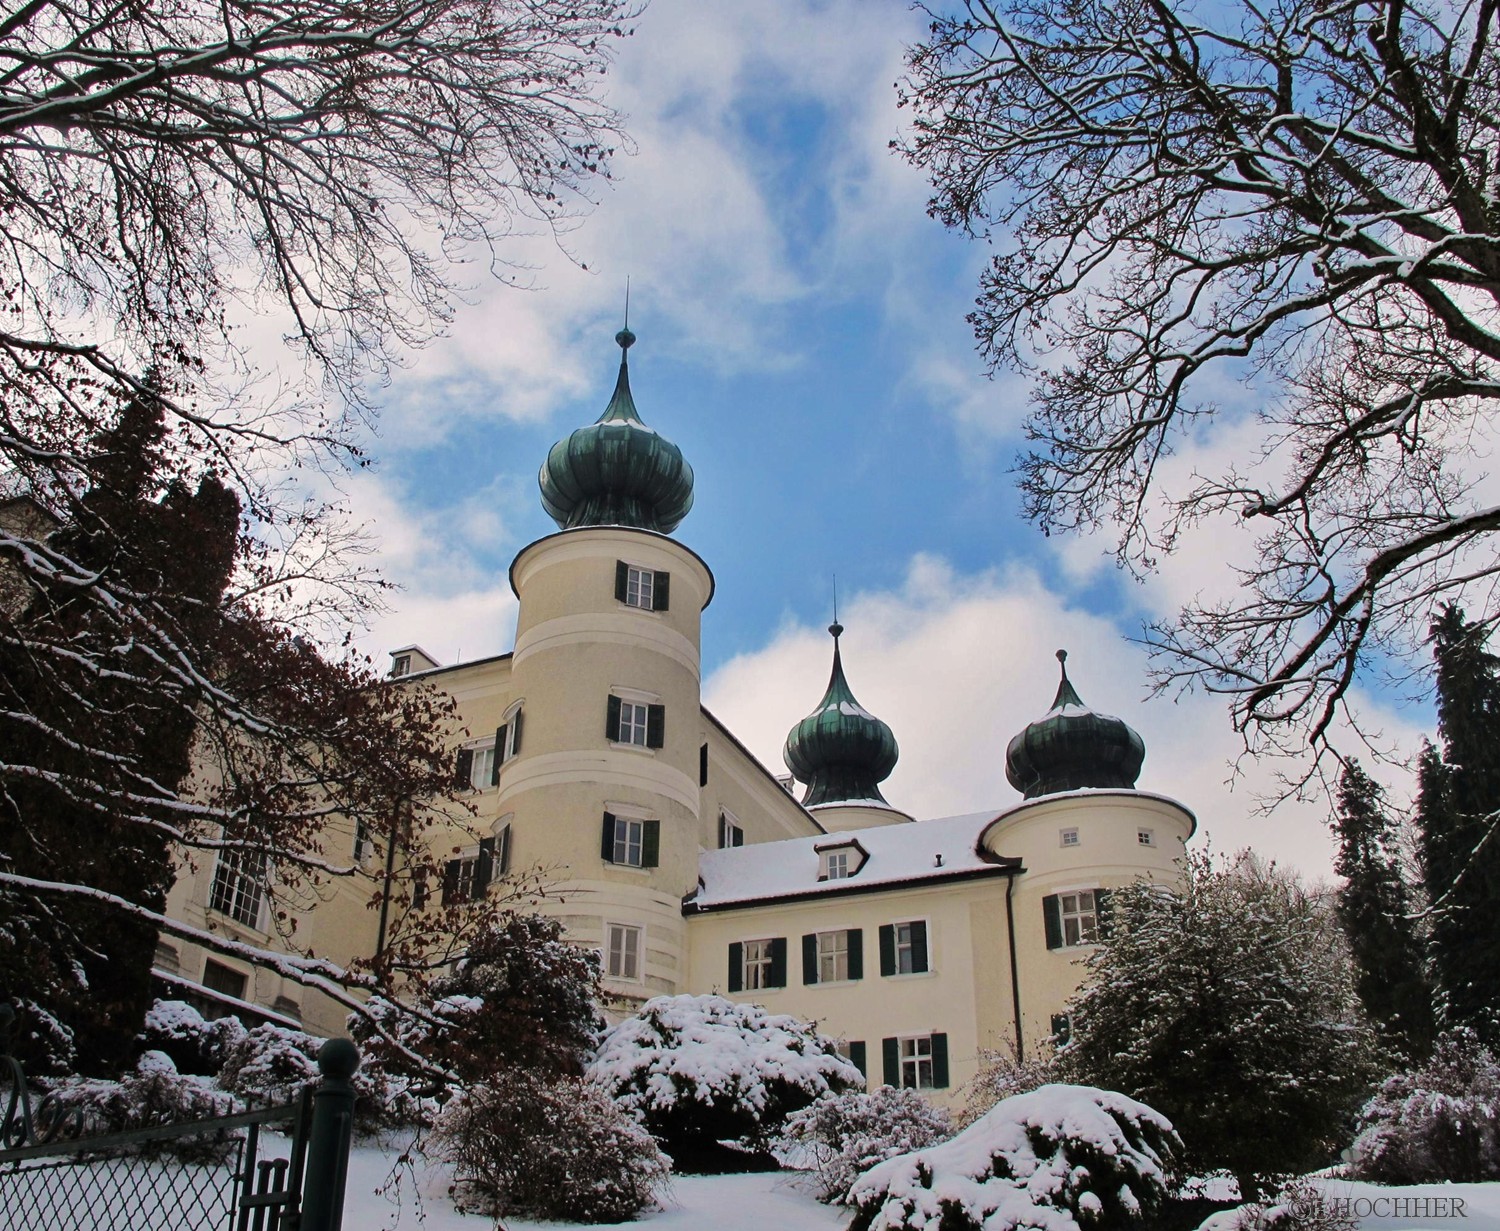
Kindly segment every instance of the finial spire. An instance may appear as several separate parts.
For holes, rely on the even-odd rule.
[[[833,622],[829,627],[829,631],[836,641],[844,630],[838,619],[837,606],[838,608],[836,572],[832,577],[833,600]]]
[[[636,337],[629,328],[628,320],[629,314],[629,300],[630,280],[627,275],[627,282],[625,298],[624,327],[615,336],[615,340],[622,350],[622,367],[626,362],[626,353],[630,347],[636,341]]]
[[[1055,654],[1060,666],[1061,676],[1058,689],[1053,703],[1054,710],[1065,705],[1070,705],[1082,708],[1084,704],[1072,686],[1068,678],[1066,665],[1067,653],[1066,649],[1058,649]]]

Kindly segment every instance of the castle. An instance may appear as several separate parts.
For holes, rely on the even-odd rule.
[[[692,507],[693,473],[679,448],[640,419],[630,389],[626,328],[616,386],[602,417],[553,445],[540,471],[541,503],[560,529],[520,550],[509,571],[520,613],[512,652],[445,668],[415,645],[393,652],[390,687],[420,677],[453,697],[463,729],[486,733],[454,748],[455,773],[472,788],[478,819],[444,851],[443,901],[473,900],[511,869],[545,867],[555,882],[541,908],[559,916],[573,941],[598,949],[612,1006],[622,1012],[656,994],[715,991],[819,1022],[875,1082],[952,1092],[976,1073],[984,1049],[1030,1050],[1066,1029],[1063,1007],[1083,974],[1078,962],[1108,923],[1108,890],[1143,877],[1169,884],[1196,820],[1181,803],[1134,787],[1145,753],[1140,737],[1120,719],[1088,710],[1064,671],[1051,707],[1009,742],[1006,775],[1024,798],[965,816],[918,820],[887,803],[879,787],[898,760],[892,728],[858,704],[846,678],[836,622],[826,693],[788,735],[784,757],[795,779],[773,776],[700,701],[700,626],[716,582],[706,562],[671,535]],[[343,1032],[343,1010],[316,991],[175,940],[159,948],[156,976],[173,994],[330,1034]],[[222,863],[184,872],[167,906],[176,918],[260,945],[274,944],[263,886],[275,870]],[[300,920],[299,939],[335,961],[373,954],[380,939],[366,884],[333,883]],[[372,857],[368,834],[337,835],[357,862]]]

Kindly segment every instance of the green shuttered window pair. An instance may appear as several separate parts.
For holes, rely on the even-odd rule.
[[[1089,890],[1079,890],[1043,897],[1044,923],[1047,949],[1053,950],[1095,943],[1110,930],[1109,891],[1100,888]]]
[[[807,985],[858,980],[863,978],[862,929],[855,929],[807,934],[803,936],[803,983]]]
[[[946,1089],[949,1085],[948,1041],[945,1033],[934,1033],[926,1036],[893,1037],[882,1039],[883,1082],[890,1086],[920,1089]]]
[[[667,572],[649,570],[618,561],[616,567],[615,594],[616,600],[626,605],[644,610],[665,611],[669,610],[670,577]]]
[[[606,811],[603,815],[601,839],[601,857],[604,861],[623,866],[653,868],[659,866],[660,821],[618,817]]]
[[[728,948],[728,991],[735,992],[785,988],[787,980],[787,938],[770,938],[763,940],[732,942]]]
[[[606,737],[610,742],[657,749],[664,747],[664,721],[665,709],[663,705],[632,702],[611,693],[608,699],[606,722]]]
[[[888,977],[900,974],[924,973],[930,970],[926,923],[923,919],[895,924],[882,925],[879,930],[880,971],[882,976]]]

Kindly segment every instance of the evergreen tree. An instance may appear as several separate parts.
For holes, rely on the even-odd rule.
[[[1500,659],[1488,652],[1486,626],[1466,620],[1461,609],[1448,604],[1430,627],[1437,675],[1438,730],[1442,750],[1427,745],[1420,758],[1417,815],[1420,855],[1431,912],[1431,952],[1446,1026],[1472,1026],[1489,1043],[1500,1037],[1500,928],[1495,927],[1494,912],[1500,900],[1500,692]]]
[[[1341,844],[1334,868],[1347,882],[1338,891],[1337,912],[1357,968],[1356,988],[1366,1010],[1388,1043],[1407,1057],[1419,1060],[1430,1054],[1435,1031],[1431,990],[1423,970],[1423,947],[1411,920],[1410,901],[1395,847],[1396,825],[1384,807],[1380,788],[1356,762],[1349,763],[1341,778],[1333,823]]]
[[[1378,1046],[1354,990],[1353,967],[1331,910],[1288,875],[1243,857],[1229,867],[1216,866],[1204,854],[1188,854],[1176,892],[1142,882],[1116,890],[1111,895],[1112,929],[1089,958],[1086,980],[1069,1005],[1071,1040],[1057,1055],[1062,1079],[1116,1091],[1145,1102],[1169,1118],[1182,1138],[1189,1168],[1234,1172],[1245,1200],[1254,1200],[1272,1176],[1298,1173],[1333,1160],[1350,1118],[1375,1078]]]
[[[183,697],[142,645],[131,646],[129,627],[101,626],[93,607],[62,586],[35,589],[16,623],[26,636],[71,642],[81,667],[71,689],[36,671],[21,648],[0,641],[10,703],[0,733],[11,760],[37,766],[38,773],[8,785],[0,812],[0,861],[11,871],[46,881],[77,883],[160,913],[175,875],[169,835],[78,800],[55,784],[63,777],[115,778],[126,792],[132,780],[147,780],[173,791],[188,777],[194,726],[191,697]],[[90,485],[73,504],[71,520],[52,538],[55,546],[107,583],[130,593],[184,652],[208,661],[220,603],[233,566],[239,530],[239,500],[210,474],[193,486],[161,478],[165,465],[162,405],[145,396],[130,401],[93,443],[87,465]],[[151,998],[150,974],[158,931],[152,923],[100,901],[48,901],[5,894],[0,903],[11,918],[0,932],[0,981],[21,1002],[32,1045],[21,1052],[38,1065],[76,1062],[90,1072],[110,1072],[126,1061]]]

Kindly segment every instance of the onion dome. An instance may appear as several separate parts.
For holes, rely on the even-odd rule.
[[[898,758],[898,746],[890,726],[858,705],[844,676],[838,640],[844,628],[836,622],[828,628],[835,640],[832,672],[826,692],[816,708],[790,731],[784,747],[784,761],[797,779],[807,784],[804,806],[865,801],[886,805],[878,784],[892,773]]]
[[[1005,759],[1007,780],[1027,798],[1079,789],[1133,789],[1146,753],[1141,737],[1121,719],[1089,710],[1079,697],[1066,675],[1066,651],[1060,649],[1057,653],[1063,674],[1051,708],[1042,718],[1030,724],[1010,741]]]
[[[693,503],[693,473],[678,447],[641,421],[630,391],[626,354],[636,337],[627,327],[615,335],[622,352],[616,388],[604,412],[595,423],[578,429],[552,446],[539,476],[543,508],[562,529],[617,524],[669,534],[683,520]]]

